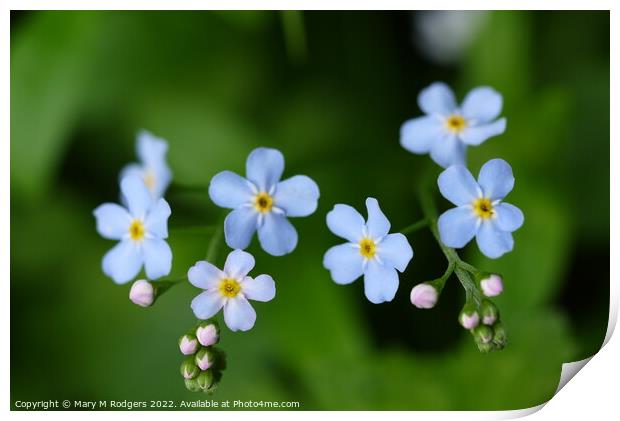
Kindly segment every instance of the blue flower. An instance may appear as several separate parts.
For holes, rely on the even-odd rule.
[[[150,133],[143,130],[137,134],[136,150],[140,163],[133,163],[126,166],[121,173],[121,179],[130,175],[134,175],[143,179],[153,198],[159,198],[163,196],[172,179],[172,173],[166,161],[166,156],[168,148],[167,142],[163,139],[155,137]]]
[[[504,133],[506,126],[506,118],[496,119],[502,111],[502,95],[490,87],[479,87],[472,90],[468,93],[460,107],[457,106],[453,92],[446,84],[437,81],[421,91],[418,97],[418,104],[420,108],[426,115],[408,120],[400,128],[400,144],[409,151],[418,154],[430,153],[431,158],[442,167],[446,168],[452,165],[465,165],[466,151],[466,146],[477,146],[489,138]]]
[[[136,277],[144,263],[146,275],[150,279],[156,279],[169,274],[171,269],[172,255],[170,247],[165,240],[168,236],[167,221],[171,213],[168,203],[162,198],[154,200],[142,179],[135,176],[127,176],[121,180],[121,191],[124,201],[127,205],[127,209],[119,205],[111,203],[104,203],[94,210],[98,232],[102,237],[120,241],[104,257],[102,263],[103,272],[119,284],[125,283]]]
[[[442,195],[458,207],[446,211],[440,216],[438,222],[438,228],[442,242],[447,246],[455,248],[462,248],[475,237],[479,248],[483,254],[490,258],[497,258],[513,249],[514,241],[511,233],[521,227],[524,221],[524,216],[520,209],[510,204],[503,202],[504,197],[513,189],[514,179],[511,167],[506,161],[499,159],[493,159],[484,164],[480,171],[477,182],[466,168],[459,165],[452,166],[442,172],[438,179],[438,185]]]
[[[188,279],[193,286],[206,290],[192,300],[191,307],[196,317],[200,319],[207,319],[212,317],[223,308],[225,324],[233,331],[247,331],[254,326],[257,314],[247,299],[265,302],[272,300],[275,296],[275,283],[271,276],[263,274],[254,278],[247,276],[254,266],[255,260],[251,254],[238,249],[229,253],[222,271],[207,261],[199,261],[188,270]]]
[[[336,283],[342,285],[351,283],[364,274],[364,284],[365,294],[369,301],[376,304],[392,300],[398,288],[399,280],[397,271],[403,272],[413,256],[413,251],[405,236],[401,233],[389,234],[390,223],[379,207],[377,200],[373,198],[367,198],[366,203],[368,214],[368,219],[365,223],[363,216],[352,207],[344,204],[337,204],[327,215],[327,225],[334,234],[347,240],[349,242],[329,248],[323,259],[323,264],[326,269],[330,270],[332,278]]]
[[[230,248],[245,249],[250,243],[255,231],[258,231],[258,238],[263,249],[271,255],[279,256],[292,252],[297,245],[298,237],[296,230],[287,218],[307,216],[316,211],[319,192],[317,184],[307,176],[299,175],[280,181],[284,168],[284,157],[278,150],[266,148],[257,148],[249,154],[246,164],[246,179],[230,171],[224,171],[214,176],[209,187],[209,194],[214,203],[221,207],[235,209],[227,215],[224,223],[225,239]]]

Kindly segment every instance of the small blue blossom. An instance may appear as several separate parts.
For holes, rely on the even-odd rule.
[[[388,234],[390,229],[390,223],[379,207],[377,200],[373,198],[367,198],[366,203],[369,218],[365,222],[363,216],[352,207],[344,204],[337,204],[327,215],[327,225],[334,234],[347,240],[349,242],[329,248],[323,259],[323,266],[330,271],[333,280],[338,284],[342,285],[351,283],[363,275],[365,294],[369,301],[376,304],[393,300],[399,285],[399,280],[397,270],[403,273],[413,256],[413,251],[405,236],[400,233]]]
[[[421,91],[418,97],[418,104],[420,108],[426,115],[408,120],[400,127],[400,144],[409,151],[418,154],[425,154],[430,153],[431,158],[442,167],[446,168],[452,165],[465,165],[466,153],[466,147],[479,145],[489,138],[504,133],[506,126],[506,118],[495,119],[500,115],[503,101],[501,94],[489,87],[477,87],[468,93],[460,107],[457,104],[453,92],[445,83],[436,82]]]
[[[229,253],[222,271],[207,261],[199,261],[188,270],[188,279],[191,284],[205,291],[194,298],[191,303],[191,307],[196,317],[200,319],[209,319],[219,312],[223,308],[225,324],[233,331],[248,331],[254,326],[256,319],[256,312],[250,304],[248,299],[265,302],[272,300],[275,296],[275,283],[271,276],[263,274],[253,278],[247,275],[254,268],[255,260],[251,254],[238,249]]]
[[[167,220],[171,213],[170,205],[162,198],[154,200],[141,177],[134,176],[126,176],[121,181],[121,192],[127,208],[111,203],[104,203],[94,210],[98,233],[106,239],[119,240],[119,243],[104,256],[102,263],[103,272],[117,283],[122,284],[134,279],[144,265],[146,274],[149,279],[156,279],[169,274],[171,269],[172,255],[170,247],[165,240],[168,236]]]
[[[280,256],[292,252],[297,245],[298,237],[296,230],[287,218],[307,216],[316,211],[319,194],[318,185],[307,176],[299,175],[280,181],[284,168],[284,157],[278,150],[266,148],[257,148],[249,154],[246,164],[246,179],[230,171],[224,171],[215,175],[212,179],[209,188],[209,194],[214,203],[221,207],[233,209],[227,216],[224,223],[225,240],[230,248],[245,249],[250,243],[255,231],[258,231],[258,238],[263,249],[271,255]]]
[[[121,179],[130,175],[134,175],[143,179],[151,194],[156,199],[164,196],[164,194],[172,179],[172,173],[166,161],[166,156],[168,149],[168,144],[164,139],[158,138],[144,130],[138,133],[136,144],[136,150],[140,163],[133,163],[126,166],[121,172]]]
[[[514,241],[511,233],[521,227],[524,221],[524,216],[520,209],[502,201],[514,187],[514,177],[510,165],[502,159],[493,159],[484,164],[480,171],[477,182],[466,167],[459,165],[452,166],[442,172],[438,179],[438,184],[441,194],[457,207],[447,211],[440,216],[438,222],[438,228],[442,242],[447,246],[455,248],[462,248],[475,237],[479,248],[484,255],[490,258],[497,258],[513,249]]]

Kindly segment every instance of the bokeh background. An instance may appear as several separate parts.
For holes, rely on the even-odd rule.
[[[224,327],[221,344],[228,354],[229,366],[214,400],[300,401],[302,409],[517,409],[548,401],[557,387],[562,363],[588,357],[598,350],[606,332],[609,296],[609,13],[602,12],[12,12],[11,19],[11,400],[75,399],[96,400],[205,399],[204,395],[187,392],[179,373],[178,337],[195,322],[188,303],[199,291],[188,284],[177,286],[147,310],[128,302],[129,285],[117,286],[100,271],[100,259],[113,243],[97,236],[92,210],[101,202],[118,200],[117,174],[124,164],[135,160],[134,135],[143,127],[170,141],[169,160],[177,185],[200,187],[225,168],[243,173],[247,154],[256,146],[278,147],[286,157],[285,177],[303,172],[318,181],[322,193],[317,213],[294,221],[301,240],[293,254],[277,258],[267,255],[254,242],[249,250],[257,257],[256,273],[270,273],[277,281],[277,299],[255,304],[259,319],[251,332],[233,334]],[[477,85],[490,85],[504,94],[507,133],[469,151],[469,164],[475,173],[488,158],[501,157],[512,163],[517,184],[509,199],[526,213],[526,225],[515,234],[516,250],[498,260],[485,259],[472,244],[461,253],[473,264],[505,275],[505,293],[496,299],[509,333],[509,346],[502,352],[480,355],[470,337],[456,322],[464,294],[455,278],[449,281],[435,310],[416,310],[408,300],[412,285],[440,276],[446,261],[427,231],[408,236],[416,252],[393,303],[372,306],[364,297],[361,280],[344,288],[333,283],[321,263],[324,250],[340,241],[325,228],[325,215],[335,203],[349,203],[361,210],[366,196],[377,197],[395,229],[407,225],[422,216],[414,192],[425,170],[439,171],[427,156],[412,155],[399,146],[399,126],[406,119],[421,114],[415,102],[419,90],[437,79],[450,83],[460,98]],[[174,185],[167,196],[173,209],[170,241],[174,255],[172,278],[182,277],[192,263],[204,257],[210,233],[173,227],[213,224],[222,216],[203,190],[185,191]]]

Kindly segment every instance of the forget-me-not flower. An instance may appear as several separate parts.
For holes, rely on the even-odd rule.
[[[206,290],[192,300],[191,307],[196,317],[200,319],[207,319],[214,316],[223,308],[225,324],[233,331],[247,331],[254,326],[257,314],[247,299],[265,302],[272,300],[275,296],[275,283],[271,276],[263,274],[254,278],[247,276],[254,266],[255,260],[252,255],[242,250],[237,249],[229,253],[222,271],[207,261],[199,261],[188,270],[188,279],[193,286]]]
[[[438,228],[442,242],[447,246],[455,248],[462,248],[475,237],[480,250],[485,255],[490,258],[497,258],[513,249],[514,241],[511,233],[521,227],[524,221],[524,216],[520,209],[502,201],[514,187],[514,177],[510,165],[502,159],[493,159],[484,164],[480,171],[477,182],[466,167],[459,165],[452,166],[442,172],[438,179],[438,185],[442,195],[458,207],[448,210],[438,218]]]
[[[111,203],[104,203],[94,210],[98,233],[105,238],[120,241],[104,257],[102,263],[103,272],[119,284],[125,283],[136,277],[143,265],[148,279],[155,279],[168,275],[171,269],[172,255],[170,247],[165,240],[168,236],[167,222],[171,212],[169,205],[162,197],[154,201],[142,178],[135,176],[127,176],[121,180],[121,191],[124,201],[127,205],[127,209],[119,205]]]
[[[138,133],[136,144],[136,152],[140,162],[127,165],[121,172],[121,178],[130,175],[135,175],[143,179],[145,184],[148,188],[154,198],[159,198],[163,196],[172,179],[172,173],[166,161],[168,146],[167,142],[163,139],[156,137],[147,131],[143,130]]]
[[[227,216],[224,223],[224,229],[226,242],[230,248],[245,249],[249,245],[255,231],[258,231],[258,238],[263,249],[271,255],[279,256],[292,252],[297,245],[298,237],[296,230],[287,217],[299,217],[311,215],[316,209],[319,196],[319,190],[317,184],[307,176],[299,175],[280,181],[284,168],[284,157],[277,149],[261,148],[254,149],[247,158],[246,167],[246,179],[230,171],[224,171],[214,175],[209,187],[209,194],[214,203],[221,207],[233,209]]]
[[[452,165],[465,165],[466,147],[479,145],[489,138],[504,133],[506,126],[506,118],[495,119],[500,115],[503,101],[501,94],[489,87],[477,87],[468,93],[460,107],[457,105],[453,92],[445,83],[436,82],[421,91],[418,97],[418,104],[420,108],[426,115],[408,120],[400,128],[400,144],[409,151],[418,154],[430,153],[431,158],[442,167],[446,168]]]
[[[403,272],[413,256],[413,251],[405,236],[400,233],[388,234],[390,229],[390,223],[379,207],[377,200],[373,198],[367,198],[366,203],[369,218],[365,222],[363,216],[351,206],[340,204],[335,205],[334,209],[327,214],[327,225],[334,234],[347,240],[349,242],[329,248],[323,259],[323,266],[330,271],[333,280],[338,284],[349,284],[364,274],[364,284],[365,294],[369,301],[376,304],[392,300],[398,288],[399,282],[397,270]]]

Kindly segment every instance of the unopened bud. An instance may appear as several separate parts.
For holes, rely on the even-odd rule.
[[[492,297],[497,296],[501,294],[503,290],[503,280],[501,276],[497,274],[486,274],[480,281],[480,286],[482,291],[485,296]]]
[[[193,358],[189,358],[185,359],[181,365],[181,369],[180,369],[182,376],[186,379],[192,379],[196,377],[200,372],[199,368],[195,363]]]
[[[459,316],[459,321],[462,326],[467,329],[470,330],[478,326],[479,322],[479,316],[475,309],[470,305],[466,304],[461,312]]]
[[[188,390],[192,392],[197,392],[201,390],[197,380],[196,378],[192,379],[185,379],[185,385]]]
[[[210,346],[218,343],[219,339],[219,331],[218,326],[214,323],[203,323],[197,328],[196,332],[196,336],[201,345],[206,346]]]
[[[129,295],[130,300],[137,305],[143,307],[148,307],[152,305],[155,299],[155,289],[153,285],[146,280],[142,279],[134,282],[131,287]]]
[[[206,370],[204,371],[203,371],[198,375],[196,379],[201,390],[206,390],[210,388],[212,386],[213,382],[213,374],[211,370]]]
[[[486,344],[490,343],[493,338],[493,329],[486,325],[480,325],[474,328],[472,332],[477,343],[482,344]]]
[[[214,359],[214,354],[211,349],[207,348],[202,348],[195,356],[195,361],[197,366],[202,370],[208,370],[214,363],[215,357]]]
[[[477,346],[480,352],[485,353],[487,353],[493,351],[495,348],[494,344],[491,342],[487,343],[477,343]]]
[[[195,336],[190,334],[186,334],[180,338],[179,343],[179,347],[181,352],[185,355],[192,355],[197,351],[198,347],[198,341]]]
[[[493,328],[494,335],[493,333],[493,343],[500,349],[504,348],[507,343],[507,334],[502,324],[497,322]]]
[[[482,319],[483,324],[491,326],[495,323],[499,316],[499,312],[496,306],[491,302],[487,300],[483,300],[480,307],[480,312]]]
[[[434,307],[438,299],[438,293],[436,289],[431,285],[427,283],[422,283],[417,285],[411,290],[410,297],[411,303],[418,308],[423,309],[429,309]]]

